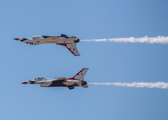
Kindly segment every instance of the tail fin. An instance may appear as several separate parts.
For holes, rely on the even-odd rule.
[[[72,78],[68,78],[68,79],[73,80],[84,80],[84,78],[89,68],[84,68],[73,77]]]

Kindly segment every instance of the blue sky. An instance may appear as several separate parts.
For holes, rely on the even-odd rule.
[[[81,39],[97,39],[123,37],[145,37],[143,36],[155,37],[159,35],[163,36],[167,36],[168,26],[168,2],[165,0],[127,0],[70,0],[31,0],[27,1],[19,0],[15,1],[9,0],[1,0],[0,5],[1,16],[0,23],[1,43],[0,52],[0,71],[1,73],[0,78],[1,82],[0,93],[0,119],[7,120],[15,119],[18,120],[28,120],[33,119],[44,120],[57,119],[62,120],[66,119],[73,120],[94,120],[92,119],[100,120],[104,119],[109,120],[168,120],[168,112],[168,90],[164,89],[137,88],[133,88],[113,86],[103,86],[89,85],[88,89],[78,87],[70,91],[65,88],[44,88],[37,85],[24,85],[19,83],[38,77],[45,77],[49,78],[60,77],[72,77],[80,70],[85,67],[90,68],[85,78],[87,82],[156,82],[160,81],[164,82],[168,82],[168,54],[168,44],[130,43],[100,42],[81,42],[77,44],[78,49],[81,55],[80,57],[74,57],[65,47],[52,44],[34,46],[29,46],[23,43],[12,40],[18,37],[30,38],[33,35],[53,35],[57,36],[63,33],[69,36],[76,36]]]

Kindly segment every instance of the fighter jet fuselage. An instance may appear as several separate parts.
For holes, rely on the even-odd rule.
[[[80,56],[80,55],[77,49],[76,44],[77,43],[80,41],[77,37],[74,36],[70,37],[66,36],[68,35],[62,34],[60,35],[62,36],[45,36],[37,35],[39,36],[34,36],[31,38],[13,38],[18,41],[23,42],[29,45],[33,45],[48,44],[55,44],[65,46],[70,52],[76,56]]]
[[[84,81],[84,77],[86,74],[89,68],[83,68],[82,70],[73,77],[71,78],[61,77],[56,79],[52,79],[41,77],[35,78],[35,79],[24,82],[21,84],[40,84],[41,87],[68,87],[70,89],[74,89],[74,87],[79,86],[86,88],[88,87],[87,83],[88,82]]]
[[[71,37],[67,37],[67,35],[61,34],[61,36],[43,36],[37,35],[39,36],[34,36],[31,38],[14,38],[14,39],[25,43],[29,45],[33,45],[46,44],[69,44],[76,43],[80,41],[77,37],[73,36]]]

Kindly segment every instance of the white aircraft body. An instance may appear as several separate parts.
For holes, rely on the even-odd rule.
[[[39,36],[34,36],[31,38],[14,38],[14,40],[15,40],[26,43],[26,44],[31,45],[47,44],[55,44],[65,46],[72,54],[76,56],[80,56],[80,55],[76,46],[76,42],[77,44],[80,40],[76,37],[75,36],[69,37],[67,35],[63,34],[60,35],[62,36],[45,36],[37,35]]]
[[[88,86],[86,81],[84,81],[84,78],[89,68],[84,68],[79,72],[75,75],[76,76],[70,78],[62,77],[56,79],[52,79],[41,77],[35,78],[35,79],[24,82],[21,84],[40,84],[41,87],[68,87],[69,89],[70,90],[75,88],[73,87],[80,86],[84,88],[87,88]]]

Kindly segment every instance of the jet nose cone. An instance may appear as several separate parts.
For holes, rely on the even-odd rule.
[[[22,84],[27,84],[27,82],[22,82]]]
[[[19,38],[14,38],[14,40],[19,40]]]

